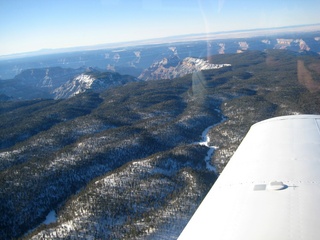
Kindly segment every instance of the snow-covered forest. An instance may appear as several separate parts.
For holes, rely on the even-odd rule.
[[[320,72],[312,66],[320,62],[319,57],[311,55],[300,55],[289,51],[272,50],[264,52],[252,51],[236,54],[215,56],[210,61],[216,63],[231,63],[230,67],[206,70],[170,80],[132,82],[102,91],[88,91],[67,99],[39,99],[24,101],[0,101],[0,197],[0,238],[45,239],[71,239],[75,238],[98,239],[176,239],[214,182],[253,123],[274,116],[301,113],[320,114],[320,99],[318,93],[310,90],[300,82],[296,69],[297,61],[318,82]],[[44,224],[48,214],[56,214],[52,223]],[[214,166],[217,172],[213,171],[209,166]]]

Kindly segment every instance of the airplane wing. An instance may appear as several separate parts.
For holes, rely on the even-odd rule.
[[[319,239],[320,233],[320,115],[297,115],[293,116],[277,117],[260,122],[253,125],[233,156],[179,237],[180,240],[191,239],[215,239],[219,240],[228,239],[240,240],[287,239],[301,239],[308,240]]]

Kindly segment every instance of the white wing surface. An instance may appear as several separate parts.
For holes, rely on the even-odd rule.
[[[319,239],[320,235],[320,115],[297,115],[269,119],[253,125],[248,133],[218,179],[201,204],[180,236],[179,240],[192,239],[215,239],[219,240],[230,239],[236,240],[291,239],[299,239],[310,240]]]

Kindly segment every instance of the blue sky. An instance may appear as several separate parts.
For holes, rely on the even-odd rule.
[[[49,48],[59,48],[90,45],[148,39],[194,33],[200,33],[276,27],[320,23],[320,0],[314,0],[176,0],[0,0],[0,55],[32,51]]]

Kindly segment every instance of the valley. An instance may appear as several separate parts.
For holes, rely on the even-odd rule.
[[[0,127],[0,238],[39,239],[176,239],[223,169],[252,124],[270,117],[297,114],[320,114],[319,73],[318,69],[320,58],[317,52],[315,36],[307,33],[303,41],[266,39],[231,39],[210,44],[201,42],[153,46],[153,55],[146,58],[147,46],[136,49],[117,51],[89,52],[86,61],[99,61],[100,66],[80,66],[70,60],[84,53],[69,53],[61,63],[69,67],[54,66],[56,56],[47,56],[47,66],[22,70],[10,80],[1,80]],[[42,224],[53,210],[58,217],[50,224]],[[130,62],[135,74],[128,75],[128,56],[132,57]],[[149,79],[138,76],[147,70]],[[208,67],[196,68],[196,62]],[[114,72],[105,70],[106,64]],[[92,54],[100,56],[91,60]],[[223,48],[224,54],[216,54]],[[101,61],[100,57],[112,62]],[[268,50],[265,45],[273,45]],[[119,64],[127,58],[124,65]],[[280,39],[289,39],[288,35]],[[59,94],[52,94],[59,89]],[[13,62],[5,66],[13,66]]]

